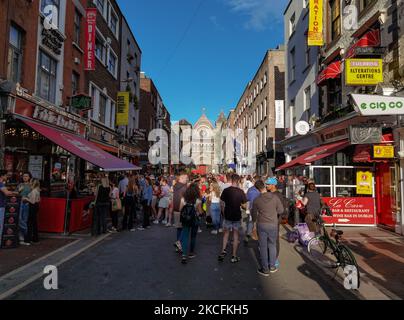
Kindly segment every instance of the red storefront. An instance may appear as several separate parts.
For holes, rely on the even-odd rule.
[[[99,172],[125,171],[137,170],[137,167],[106,152],[84,138],[88,129],[87,123],[77,115],[67,112],[60,108],[48,105],[30,96],[22,94],[16,100],[12,113],[12,117],[7,121],[5,133],[6,145],[5,156],[7,169],[12,177],[11,183],[17,183],[22,172],[28,171],[32,173],[34,178],[40,180],[42,192],[41,196],[40,211],[38,217],[39,228],[40,232],[65,233],[70,233],[86,229],[91,226],[92,219],[90,205],[94,198],[85,178],[86,169],[89,163],[99,168]],[[73,185],[77,189],[74,196],[70,197]]]

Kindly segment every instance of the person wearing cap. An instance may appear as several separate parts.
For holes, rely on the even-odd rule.
[[[258,271],[259,274],[267,277],[270,273],[274,273],[278,271],[276,264],[277,256],[277,243],[279,224],[279,217],[284,211],[283,205],[280,199],[272,192],[275,192],[278,183],[277,179],[272,177],[267,179],[265,183],[268,192],[262,193],[259,197],[254,200],[252,211],[251,211],[253,222],[257,224],[257,228],[258,234],[261,259],[261,267]]]

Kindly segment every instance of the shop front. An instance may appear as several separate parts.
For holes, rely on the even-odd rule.
[[[318,136],[322,142],[320,146],[298,156],[277,169],[277,171],[286,171],[290,174],[301,175],[314,180],[323,198],[333,212],[333,217],[323,217],[328,224],[351,226],[384,226],[394,231],[397,223],[398,194],[397,185],[398,170],[394,155],[395,154],[394,139],[392,132],[393,123],[391,117],[363,117],[359,115],[350,115],[345,119],[341,119],[330,125],[317,129],[311,133]],[[297,193],[289,190],[288,194],[293,195]]]
[[[129,163],[113,156],[94,145],[85,138],[88,129],[87,122],[74,114],[66,112],[62,109],[47,104],[33,97],[24,94],[16,97],[15,104],[8,114],[4,132],[5,144],[4,167],[8,172],[10,189],[15,188],[24,172],[30,172],[34,178],[41,181],[41,202],[38,216],[39,232],[64,233],[70,233],[85,229],[91,226],[91,219],[90,204],[94,199],[93,195],[94,191],[87,180],[87,168],[91,165],[99,172],[106,172],[132,170],[138,169]]]

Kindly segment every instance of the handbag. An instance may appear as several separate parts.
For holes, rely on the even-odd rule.
[[[112,202],[112,210],[113,212],[117,211],[122,210],[122,203],[120,199],[119,198],[117,199],[113,199]]]
[[[257,227],[255,223],[252,231],[251,236],[251,237],[254,241],[258,241],[259,239],[257,229]]]

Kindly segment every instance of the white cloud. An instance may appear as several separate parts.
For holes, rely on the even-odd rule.
[[[283,19],[283,13],[286,7],[288,0],[224,0],[233,12],[247,16],[248,18],[247,22],[243,25],[248,29],[251,29],[259,31],[265,30],[274,23],[280,23]]]

